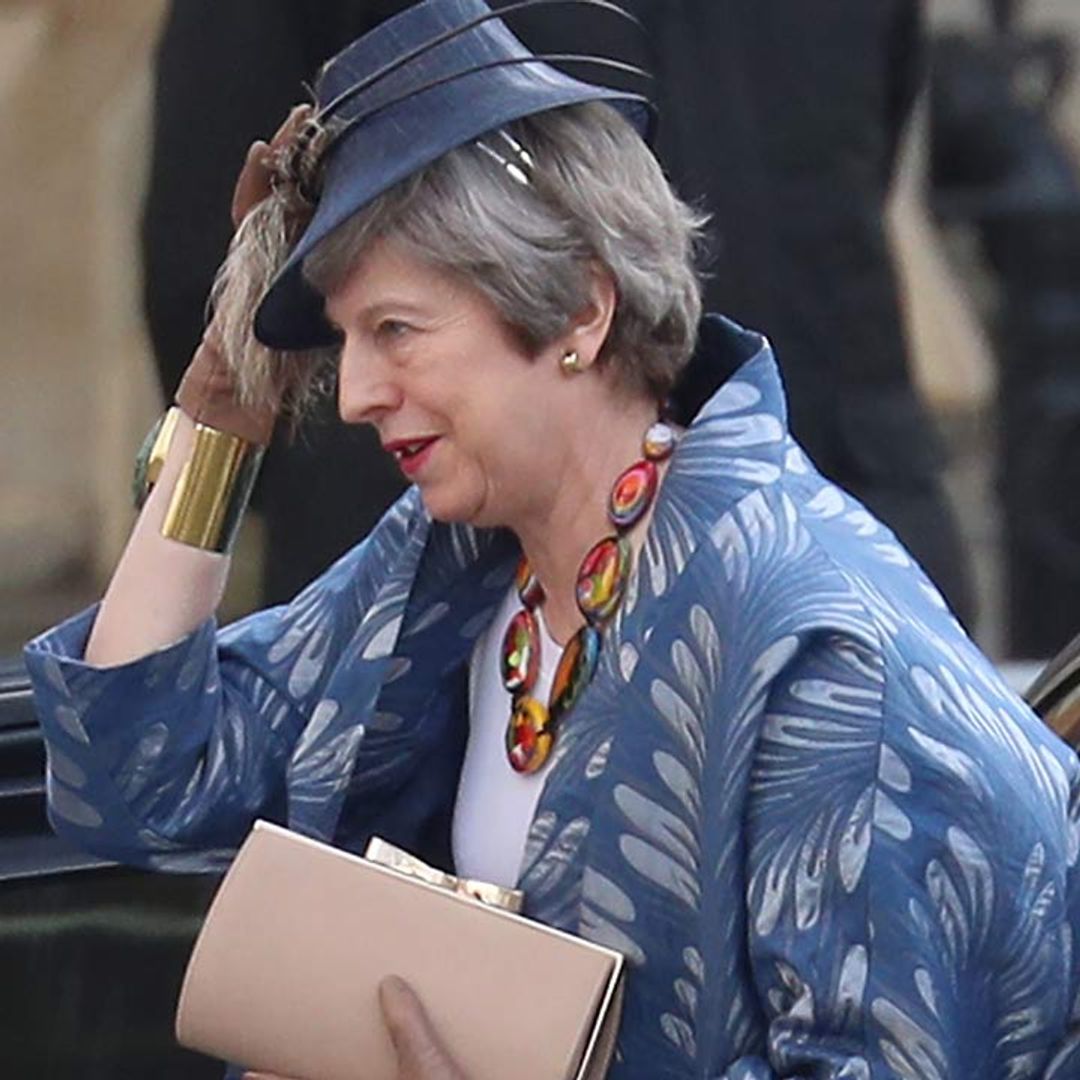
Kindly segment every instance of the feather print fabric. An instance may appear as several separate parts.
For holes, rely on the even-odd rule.
[[[533,917],[623,950],[633,963],[612,1080],[881,1080],[1073,1080],[1080,1077],[1080,882],[1080,775],[1075,757],[1011,694],[948,612],[939,595],[887,529],[817,473],[788,434],[780,379],[765,340],[714,317],[705,322],[696,368],[741,366],[700,409],[678,447],[625,602],[606,636],[598,673],[568,720],[529,835],[520,881]],[[210,624],[158,655],[102,672],[79,661],[94,612],[87,612],[30,644],[27,657],[49,746],[49,798],[55,827],[85,847],[139,865],[182,870],[223,866],[257,814],[357,850],[373,831],[437,860],[445,845],[465,730],[463,680],[467,657],[506,589],[517,553],[511,536],[431,524],[412,490],[364,542],[287,607],[262,613],[220,632]]]

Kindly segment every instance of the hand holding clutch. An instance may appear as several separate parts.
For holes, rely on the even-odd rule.
[[[403,980],[392,976],[384,979],[379,988],[379,1001],[383,1016],[397,1055],[399,1069],[398,1080],[468,1080],[448,1054],[418,998]],[[243,1080],[287,1080],[264,1073],[245,1073]]]
[[[178,1005],[176,1028],[181,1044],[227,1061],[242,1062],[255,1075],[328,1080],[594,1080],[604,1077],[613,1052],[623,989],[624,958],[614,951],[474,898],[476,883],[456,879],[453,889],[412,872],[372,861],[260,820],[240,849],[213,902],[192,953]],[[522,1003],[539,1000],[544,1004],[526,1034],[521,1028]],[[403,978],[423,999],[424,1007],[403,984]]]

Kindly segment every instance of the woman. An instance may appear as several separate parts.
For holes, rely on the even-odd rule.
[[[285,351],[340,339],[338,405],[345,421],[371,423],[414,485],[368,539],[292,602],[217,632],[211,617],[226,570],[227,527],[201,513],[207,487],[232,511],[238,499],[211,459],[219,452],[241,478],[266,439],[282,395],[295,400],[308,370],[295,358],[260,359],[247,351],[252,255],[233,254],[213,324],[181,389],[172,443],[103,604],[42,637],[27,652],[50,745],[52,817],[76,842],[130,862],[171,869],[222,866],[258,814],[355,850],[373,833],[468,875],[519,884],[531,917],[623,950],[632,963],[613,1077],[1067,1077],[1080,1069],[1073,1005],[1080,981],[1071,935],[1079,927],[1075,760],[1002,685],[909,557],[882,526],[816,472],[786,431],[782,386],[766,340],[714,316],[700,322],[692,252],[698,222],[669,189],[638,133],[648,127],[636,97],[568,79],[530,57],[480,0],[428,0],[363,38],[329,65],[319,85],[319,125],[297,113],[270,148],[254,147],[236,192],[245,232],[299,238],[258,309],[255,334]],[[406,994],[392,985],[384,999],[410,1075],[453,1075],[438,1050],[431,1070],[411,1062],[427,1036]],[[265,165],[285,158],[267,201]],[[316,203],[310,222],[296,223],[302,196]],[[220,355],[235,356],[240,400]],[[674,427],[655,426],[663,398]]]

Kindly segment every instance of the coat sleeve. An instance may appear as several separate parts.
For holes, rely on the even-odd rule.
[[[86,611],[30,643],[25,656],[48,753],[47,786],[50,819],[56,831],[80,847],[110,859],[164,869],[209,869],[224,864],[257,816],[282,821],[286,811],[286,771],[291,754],[306,725],[318,720],[317,707],[326,683],[395,558],[417,525],[408,495],[368,537],[286,606],[265,610],[220,631],[211,620],[175,644],[136,661],[109,668],[94,667],[81,659],[97,609]]]
[[[771,693],[751,777],[747,822],[749,940],[753,978],[767,1027],[764,1052],[728,1064],[721,1080],[940,1078],[1005,1076],[1062,1077],[1075,1075],[1080,1053],[1078,969],[1072,943],[1080,924],[1075,863],[1079,785],[1075,758],[1004,688],[977,654],[911,660],[911,653],[868,646],[828,633],[808,647]]]

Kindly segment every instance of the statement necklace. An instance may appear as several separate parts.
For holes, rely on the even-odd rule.
[[[671,454],[675,441],[674,429],[661,421],[650,426],[642,440],[643,457],[624,471],[614,483],[608,502],[608,517],[615,531],[595,544],[585,556],[578,570],[575,592],[577,604],[586,621],[564,648],[555,672],[547,706],[531,695],[539,673],[541,641],[538,611],[545,599],[544,591],[523,555],[514,581],[522,607],[511,619],[502,642],[501,669],[503,685],[512,696],[511,713],[506,732],[506,750],[510,765],[517,772],[530,775],[541,768],[551,752],[562,720],[593,677],[599,658],[602,640],[601,631],[620,606],[631,571],[632,553],[627,534],[651,507],[658,485],[658,464]]]

